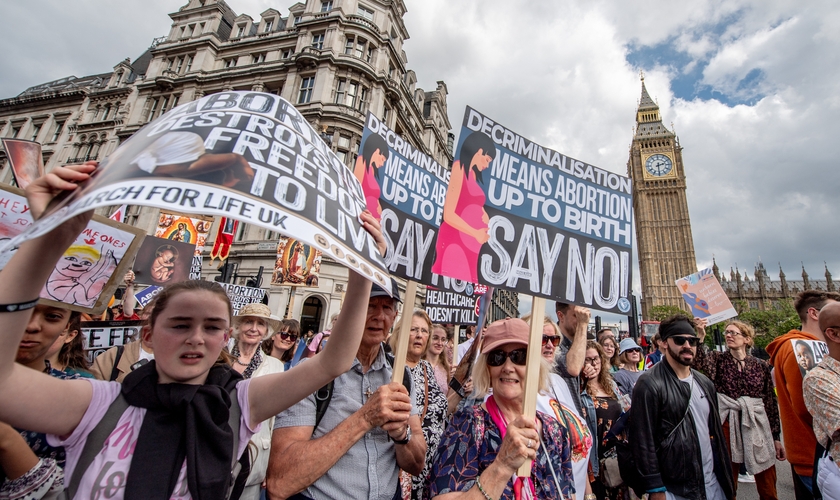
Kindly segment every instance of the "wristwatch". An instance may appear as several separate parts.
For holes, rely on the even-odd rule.
[[[406,433],[404,439],[399,440],[395,439],[393,439],[394,443],[400,445],[404,445],[408,444],[411,439],[412,435],[410,425],[406,427]]]

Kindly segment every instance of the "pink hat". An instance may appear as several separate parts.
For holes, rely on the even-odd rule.
[[[520,344],[527,347],[529,343],[530,335],[530,327],[526,322],[518,318],[510,318],[491,323],[484,334],[484,339],[482,348],[482,352],[488,352],[500,346],[507,344]]]

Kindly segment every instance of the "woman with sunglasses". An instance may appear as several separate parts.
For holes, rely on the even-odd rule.
[[[279,331],[262,343],[263,352],[268,355],[280,360],[283,364],[284,370],[291,369],[300,335],[300,324],[297,320],[291,319],[284,319],[281,323]]]
[[[747,463],[747,471],[755,476],[756,487],[761,500],[777,499],[775,460],[785,460],[785,453],[780,438],[780,417],[769,363],[748,354],[754,343],[755,331],[752,326],[741,321],[731,321],[723,328],[727,350],[723,352],[708,349],[702,342],[705,337],[706,319],[695,318],[696,329],[701,343],[697,350],[695,367],[711,379],[714,384],[722,408],[753,407],[750,412],[726,412],[725,416],[736,417],[740,414],[740,422],[729,418],[722,422],[725,442],[732,458],[733,477],[737,478],[743,461]],[[764,449],[769,449],[769,440],[772,438],[775,454],[771,452],[761,464],[753,464],[754,458],[749,456],[756,443],[756,430],[752,430],[753,443],[744,442],[738,445],[742,450],[734,449],[730,440],[732,426],[755,427],[754,419],[759,419],[758,427],[769,431]],[[737,480],[734,485],[737,491]]]
[[[619,362],[623,367],[612,375],[621,393],[631,397],[633,388],[636,382],[642,373],[639,367],[641,360],[641,349],[632,338],[629,337],[622,340],[620,344],[619,357]]]
[[[585,416],[591,432],[594,437],[592,450],[590,454],[590,472],[593,479],[591,483],[592,490],[598,500],[609,500],[630,499],[627,486],[609,487],[604,483],[602,475],[607,453],[612,448],[607,446],[606,439],[607,434],[623,412],[630,408],[626,406],[626,399],[623,399],[608,369],[609,359],[600,344],[594,341],[587,341],[583,373],[584,383],[581,396]]]
[[[429,345],[423,358],[432,365],[435,375],[435,379],[444,396],[448,395],[449,388],[448,383],[450,375],[451,366],[449,356],[452,353],[447,351],[449,336],[447,328],[440,324],[433,324]]]
[[[463,407],[454,414],[439,446],[428,480],[426,497],[439,500],[474,499],[567,499],[574,492],[568,432],[554,418],[538,411],[536,420],[525,418],[523,414],[524,389],[529,331],[529,325],[520,318],[496,321],[487,328],[481,353],[477,356],[473,369],[474,396],[483,397],[492,389],[492,395],[479,405]],[[550,363],[541,358],[539,392],[547,391],[549,382]],[[517,478],[516,471],[528,460],[533,461],[530,478]]]

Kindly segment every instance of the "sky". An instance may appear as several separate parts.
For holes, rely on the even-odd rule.
[[[679,136],[687,178],[687,193],[698,268],[711,267],[713,255],[722,271],[736,266],[751,275],[759,259],[776,280],[780,263],[789,279],[799,279],[803,263],[812,279],[823,279],[824,266],[840,277],[840,238],[835,207],[840,193],[840,3],[829,1],[758,0],[624,1],[596,0],[405,0],[408,10],[404,20],[411,36],[404,46],[420,87],[432,90],[440,79],[447,84],[449,117],[456,135],[467,104],[520,134],[550,148],[608,170],[625,174],[643,70],[647,89],[660,106],[663,122]],[[0,34],[0,68],[0,97],[13,97],[30,86],[71,75],[79,76],[110,71],[122,58],[139,56],[154,38],[169,33],[169,14],[186,4],[186,0],[140,0],[115,2],[103,0],[0,2],[0,18],[8,20]],[[234,11],[255,17],[271,6],[287,16],[289,4],[259,0],[227,0]],[[520,305],[524,313],[531,308],[527,299]]]

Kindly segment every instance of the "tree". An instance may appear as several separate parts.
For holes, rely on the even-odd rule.
[[[659,305],[651,307],[648,314],[649,318],[645,318],[654,321],[661,321],[667,318],[676,314],[680,314],[689,315],[684,310],[678,307],[670,305]]]
[[[768,310],[747,309],[743,303],[738,303],[735,308],[741,311],[737,318],[751,325],[756,331],[756,337],[755,342],[756,346],[764,348],[775,338],[801,326],[801,321],[790,299],[775,302],[775,307]]]

